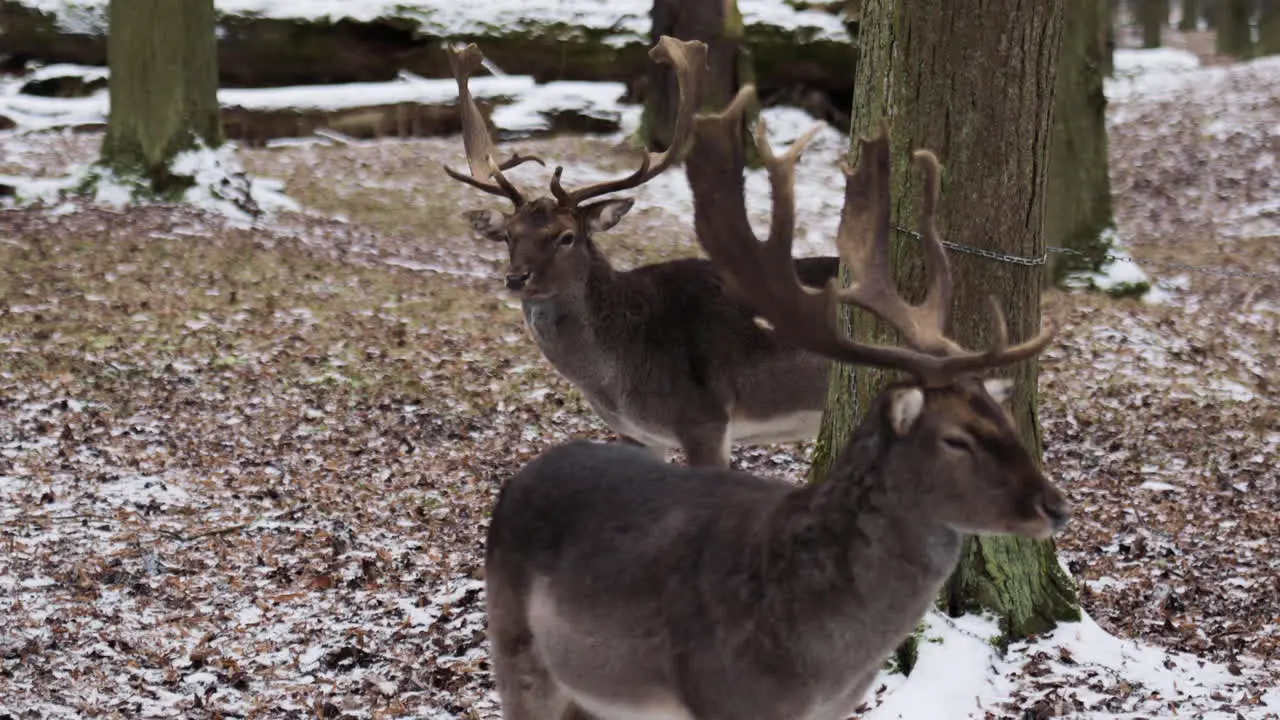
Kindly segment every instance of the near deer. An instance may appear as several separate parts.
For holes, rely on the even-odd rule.
[[[668,450],[682,449],[690,466],[728,467],[733,443],[768,443],[807,440],[816,435],[826,394],[828,359],[771,336],[753,322],[753,311],[740,300],[726,295],[721,277],[706,259],[690,258],[652,264],[627,271],[616,270],[594,242],[594,235],[614,227],[633,206],[634,199],[622,197],[588,201],[637,187],[669,169],[690,137],[701,82],[707,70],[707,47],[700,42],[678,43],[670,38],[661,40],[649,54],[655,61],[671,63],[679,85],[679,104],[672,142],[667,152],[646,154],[638,169],[626,177],[568,190],[561,185],[562,167],[556,167],[550,182],[551,196],[529,200],[505,176],[503,171],[539,158],[515,155],[501,165],[495,161],[493,140],[468,88],[468,80],[484,60],[476,45],[448,52],[460,95],[464,145],[471,175],[444,168],[451,178],[511,201],[513,212],[483,209],[466,213],[475,232],[508,245],[507,288],[519,293],[526,327],[547,360],[582,393],[604,422],[625,439],[664,456]],[[795,267],[803,283],[819,288],[837,275],[838,257],[796,260]],[[741,188],[741,175],[730,179],[730,187]]]
[[[805,485],[723,469],[676,467],[623,444],[576,441],[548,450],[509,481],[500,493],[488,533],[485,566],[489,638],[504,718],[514,720],[661,718],[665,720],[842,720],[857,708],[885,658],[916,626],[957,564],[964,534],[1011,534],[1044,539],[1067,523],[1069,506],[1024,446],[1004,405],[1011,383],[981,373],[1036,357],[1054,336],[1051,322],[1033,339],[1010,346],[1003,315],[993,306],[993,343],[986,351],[968,351],[944,334],[953,289],[948,261],[933,224],[939,190],[938,161],[928,150],[915,153],[926,179],[920,219],[928,295],[916,306],[897,294],[890,267],[890,163],[887,133],[860,143],[860,162],[846,174],[846,198],[837,243],[854,282],[814,291],[800,284],[791,261],[795,164],[810,134],[776,157],[758,123],[756,141],[772,182],[772,222],[766,243],[752,235],[740,194],[723,193],[697,212],[697,235],[714,264],[746,292],[777,335],[829,359],[901,370],[907,374],[882,391],[823,482]],[[741,115],[754,89],[747,87],[722,114],[697,117],[696,140],[704,156],[725,157],[739,141]],[[896,328],[904,344],[899,346],[858,343],[837,330],[836,309],[841,302],[866,309]],[[714,188],[724,181],[727,164],[704,163],[695,172]]]

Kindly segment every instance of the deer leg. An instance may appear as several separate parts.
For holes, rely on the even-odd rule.
[[[487,565],[487,595],[488,635],[491,645],[493,670],[504,720],[559,720],[567,707],[569,700],[560,689],[537,651],[528,613],[530,594],[528,578],[519,573],[513,578],[504,563],[502,554],[497,552]]]
[[[571,718],[569,700],[557,686],[546,667],[537,655],[530,637],[527,633],[517,637],[504,637],[502,633],[496,633],[493,639],[493,667],[504,720],[557,720]]]
[[[726,423],[703,424],[677,435],[685,454],[688,465],[692,467],[698,467],[726,469],[730,467],[731,453],[731,440]]]

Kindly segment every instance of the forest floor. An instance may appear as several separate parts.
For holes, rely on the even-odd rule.
[[[457,139],[302,144],[240,153],[253,175],[278,178],[304,211],[283,213],[266,225],[242,226],[192,207],[152,206],[119,211],[72,202],[0,212],[0,666],[0,718],[141,717],[497,717],[483,633],[482,541],[498,484],[539,452],[570,437],[611,437],[576,391],[554,373],[524,334],[516,303],[499,289],[503,249],[472,239],[458,210],[490,202],[445,179],[438,164],[461,161]],[[1280,279],[1254,274],[1280,269],[1279,74],[1276,63],[1191,71],[1164,90],[1114,88],[1110,118],[1118,235],[1159,285],[1159,303],[1055,291],[1046,300],[1062,312],[1064,331],[1045,356],[1040,386],[1047,466],[1076,506],[1076,517],[1057,542],[1091,619],[1113,636],[1135,640],[1112,663],[1075,661],[1046,639],[1017,647],[1017,663],[1003,665],[1007,689],[976,717],[1047,717],[1079,712],[1098,717],[1280,717],[1280,334]],[[600,241],[618,266],[695,253],[679,171],[641,194],[636,211]],[[0,133],[0,174],[58,174],[95,156],[99,135]],[[576,181],[629,167],[616,139],[565,138],[519,143],[519,149],[562,161]],[[801,220],[811,236],[833,228],[840,189],[826,190],[839,152],[838,136],[805,161]],[[808,445],[737,449],[735,466],[800,481],[807,467]],[[1180,673],[1175,684],[1153,678],[1161,666]],[[1237,275],[1192,271],[1182,264],[1225,269]],[[891,688],[869,702],[893,704]],[[768,209],[754,192],[756,219]]]

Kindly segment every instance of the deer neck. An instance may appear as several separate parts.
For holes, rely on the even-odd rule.
[[[588,258],[578,279],[555,292],[532,298],[522,298],[522,308],[528,330],[547,358],[563,372],[571,376],[573,363],[587,360],[590,353],[583,353],[583,348],[596,346],[598,334],[593,323],[603,315],[616,278],[617,272],[590,239],[586,239]]]
[[[865,622],[872,618],[891,649],[893,632],[909,632],[932,602],[959,559],[961,535],[931,518],[912,486],[917,484],[892,466],[892,457],[883,430],[867,428],[864,422],[824,481],[797,489],[778,510],[765,554],[769,587],[786,588],[772,597],[773,610],[803,625],[832,621]]]

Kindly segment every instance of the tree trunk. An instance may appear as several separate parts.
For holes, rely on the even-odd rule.
[[[654,45],[662,35],[668,35],[681,40],[700,40],[708,44],[709,75],[702,88],[701,105],[713,110],[721,109],[733,98],[742,83],[751,81],[749,60],[742,45],[743,26],[736,0],[654,0],[650,40]],[[678,103],[678,86],[674,73],[668,66],[652,63],[649,70],[644,122],[642,130],[645,141],[651,151],[664,151],[670,142]],[[741,167],[745,162],[745,155],[740,155],[738,161]],[[742,137],[749,138],[751,134],[744,132]]]
[[[1182,0],[1181,5],[1181,15],[1178,27],[1180,31],[1185,32],[1196,31],[1198,28],[1199,17],[1200,11],[1197,0]]]
[[[1107,77],[1112,77],[1114,73],[1114,54],[1116,43],[1116,26],[1119,20],[1118,14],[1119,3],[1115,0],[1107,0],[1106,7],[1107,7],[1103,64],[1103,74]]]
[[[1102,233],[1113,224],[1108,167],[1108,144],[1105,120],[1106,99],[1103,88],[1102,64],[1105,53],[1105,28],[1108,16],[1107,0],[1070,0],[1075,3],[1065,16],[1055,92],[1055,106],[1046,194],[1045,241],[1048,245],[1070,248],[1085,255],[1057,255],[1053,267],[1054,281],[1060,281],[1070,273],[1100,270],[1108,248]]]
[[[109,7],[108,61],[111,73],[108,130],[102,149],[102,161],[118,173],[143,177],[159,195],[179,192],[190,184],[190,179],[173,175],[168,165],[175,155],[202,141],[212,147],[222,143],[217,88],[217,71],[214,0],[111,0]]]
[[[1168,23],[1169,4],[1168,0],[1139,0],[1138,6],[1139,22],[1142,27],[1144,48],[1156,48],[1161,46],[1161,37],[1163,28]],[[1079,12],[1077,8],[1073,6],[1072,13]]]
[[[920,179],[909,162],[913,148],[933,149],[943,163],[943,193],[938,212],[939,233],[950,241],[1029,258],[1041,258],[1053,92],[1062,24],[1063,0],[958,0],[941,4],[867,0],[863,9],[853,111],[853,133],[872,136],[883,120],[890,124],[893,153],[893,221],[898,228],[915,226]],[[956,613],[983,608],[1000,616],[1007,638],[1022,637],[1080,617],[1074,585],[1058,564],[1053,543],[1005,537],[970,538],[960,567],[944,593],[946,607]],[[963,346],[982,347],[991,341],[986,297],[994,292],[1007,315],[1012,338],[1033,336],[1039,323],[1042,267],[991,261],[963,253],[950,254],[956,281],[951,333]],[[821,481],[856,421],[887,379],[882,372],[838,364],[832,372],[831,395],[816,449],[812,479]],[[1010,407],[1033,453],[1041,447],[1036,411],[1036,363],[1025,363],[1013,372],[1020,388]],[[896,232],[894,249],[901,286],[918,300],[923,275],[915,240]],[[859,339],[892,340],[891,332],[867,313],[845,310],[841,315]]]
[[[1266,55],[1280,54],[1280,0],[1261,0],[1257,54],[1261,56]]]
[[[1200,5],[1200,18],[1204,21],[1207,28],[1213,30],[1217,28],[1218,0],[1201,0]]]
[[[1219,54],[1227,55],[1242,59],[1252,57],[1254,51],[1250,23],[1253,7],[1253,0],[1217,0],[1217,27],[1216,50]]]

